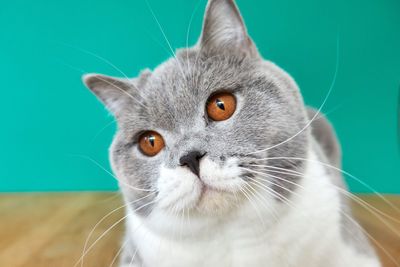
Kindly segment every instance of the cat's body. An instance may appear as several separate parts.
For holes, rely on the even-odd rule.
[[[275,208],[278,218],[271,217],[271,213],[266,209],[260,209],[257,213],[252,203],[248,202],[242,208],[223,218],[216,218],[205,221],[189,218],[187,214],[177,220],[165,214],[158,214],[145,219],[128,210],[127,233],[128,241],[131,245],[131,249],[127,251],[123,258],[126,262],[120,267],[128,267],[134,253],[141,255],[141,259],[136,263],[140,266],[191,267],[213,266],[226,267],[260,266],[271,267],[300,266],[315,267],[351,267],[355,266],[372,267],[380,266],[359,225],[351,218],[351,213],[345,214],[344,199],[334,187],[344,183],[333,171],[318,163],[325,156],[319,143],[313,140],[307,155],[308,161],[304,177],[301,183],[302,188],[297,190],[297,194],[290,199],[291,206],[283,204]],[[166,233],[160,235],[153,229],[149,220],[158,222],[168,229]],[[344,222],[350,220],[350,225]],[[329,146],[333,144],[321,144]]]
[[[330,177],[325,174],[326,170],[317,164],[310,164],[308,173],[319,179],[317,183],[311,179],[305,179],[302,184],[306,189],[298,190],[299,196],[292,199],[296,204],[281,217],[277,224],[264,209],[257,214],[250,202],[237,212],[225,218],[205,223],[202,231],[191,230],[187,225],[181,234],[180,224],[197,224],[194,220],[183,216],[182,221],[177,221],[175,227],[171,227],[174,236],[158,235],[138,216],[133,213],[129,214],[127,233],[135,244],[144,266],[184,267],[188,266],[197,267],[209,266],[230,267],[256,266],[277,267],[291,266],[324,267],[354,266],[373,267],[379,266],[376,260],[369,254],[365,254],[343,239],[342,232],[341,215],[336,212],[340,209],[340,198],[331,186]],[[169,217],[159,217],[160,222],[171,221]],[[126,255],[126,263],[130,263],[133,253]],[[259,216],[263,216],[265,225],[260,222]],[[316,158],[313,152],[309,158]],[[351,236],[355,233],[344,233]],[[357,242],[367,242],[363,239]],[[137,266],[141,266],[140,260]]]
[[[230,267],[252,266],[257,267],[321,267],[377,267],[381,265],[361,229],[352,217],[346,198],[347,192],[340,173],[340,149],[330,124],[316,112],[305,108],[297,86],[288,74],[270,62],[263,60],[247,34],[235,4],[230,0],[210,0],[200,41],[195,47],[178,52],[176,57],[164,63],[152,72],[145,72],[137,80],[118,79],[97,75],[85,76],[85,82],[116,116],[119,128],[111,149],[111,162],[120,184],[127,206],[125,247],[121,259],[121,267],[146,267],[203,267],[207,266]],[[225,116],[230,109],[234,112],[220,120],[219,114]]]

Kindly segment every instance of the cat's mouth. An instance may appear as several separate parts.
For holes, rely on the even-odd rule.
[[[217,188],[203,184],[200,195],[195,206],[196,210],[197,211],[203,214],[220,214],[231,210],[233,206],[232,204],[237,204],[238,197],[234,193],[227,190]]]
[[[229,164],[222,167],[210,160],[205,158],[201,164],[200,171],[199,183],[201,187],[197,202],[195,206],[197,211],[204,213],[213,213],[211,214],[226,212],[232,209],[236,205],[241,198],[239,193],[243,186],[242,179],[239,178],[240,176],[235,169],[235,164]]]
[[[206,215],[210,215],[222,214],[232,210],[243,199],[241,192],[246,185],[245,181],[241,178],[243,174],[237,163],[237,159],[229,159],[223,164],[213,161],[208,157],[204,157],[201,161],[199,168],[199,175],[195,174],[185,166],[179,166],[173,169],[172,168],[162,167],[161,174],[158,183],[158,189],[159,193],[157,198],[160,207],[167,210],[171,210],[175,213],[181,210],[192,211]]]
[[[199,201],[200,201],[208,195],[211,194],[225,193],[229,193],[229,191],[221,189],[216,188],[203,183],[202,184],[201,192],[200,194]]]

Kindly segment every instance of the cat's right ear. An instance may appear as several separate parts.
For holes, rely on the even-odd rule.
[[[126,107],[131,98],[133,99],[132,92],[133,86],[132,82],[127,79],[116,78],[99,74],[86,74],[82,76],[83,82],[97,97],[106,107],[114,116],[118,117],[124,107]]]
[[[243,19],[237,6],[234,0],[208,0],[208,2],[204,18],[202,31],[199,44],[203,49],[216,50],[229,50],[235,53],[240,52],[244,53],[253,57],[259,57],[258,50],[248,34]]]

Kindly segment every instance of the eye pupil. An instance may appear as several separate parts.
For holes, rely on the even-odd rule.
[[[149,135],[148,139],[151,146],[154,147],[155,143],[155,136],[151,135]]]
[[[225,110],[224,102],[219,99],[216,99],[216,104],[218,107],[219,108],[222,110]]]

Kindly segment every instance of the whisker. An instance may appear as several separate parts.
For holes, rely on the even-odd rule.
[[[201,0],[199,0],[196,5],[192,13],[190,18],[186,35],[186,39],[187,57],[187,62],[189,62],[189,48],[188,50],[189,44],[189,39],[191,27],[194,17],[201,3]],[[190,68],[190,64],[188,64],[189,72],[189,73],[191,72]]]
[[[368,203],[358,198],[358,199],[353,195],[342,189],[341,188],[342,193],[348,197],[355,201],[362,207],[368,211],[380,221],[384,224],[394,233],[399,237],[400,237],[400,232],[399,232],[389,223],[384,219],[380,216],[378,215],[383,213],[381,212],[380,211],[378,212],[374,211],[375,207],[373,210],[370,206],[372,206]],[[381,216],[387,217],[398,222],[399,221],[395,219],[390,216],[385,214]]]
[[[94,136],[90,142],[91,143],[93,143],[100,134],[107,128],[116,122],[114,119],[113,120],[109,122],[98,131]]]
[[[128,267],[131,267],[136,256],[138,251],[138,248],[136,248],[134,253],[133,254],[133,255],[130,262]]]
[[[378,241],[370,234],[364,229],[350,216],[344,212],[342,210],[342,214],[347,217],[348,221],[349,220],[355,225],[371,240],[384,252],[387,257],[389,257],[392,262],[396,264],[396,266],[400,266],[399,264],[389,252],[384,248],[382,244]]]
[[[82,158],[90,161],[100,168],[115,179],[120,183],[130,188],[138,191],[151,192],[156,192],[156,190],[146,189],[138,188],[131,185],[117,178],[116,176],[106,169],[99,163],[97,161],[86,155],[69,154],[72,156],[80,157]]]
[[[128,206],[138,202],[146,198],[155,193],[156,192],[154,192],[147,194],[147,195],[136,200],[131,202],[129,202],[113,210],[101,218],[95,225],[89,233],[85,241],[84,247],[82,253],[82,255],[84,255],[86,251],[87,246],[90,239],[96,228],[106,219],[117,211]],[[82,256],[81,267],[83,267],[84,261],[83,257]]]
[[[170,49],[173,56],[177,62],[183,78],[185,79],[185,77],[184,72],[179,60],[178,59],[171,44],[168,39],[163,28],[160,23],[153,9],[148,1],[149,0],[145,0],[147,6],[157,24],[159,29],[163,36],[167,44]]]
[[[255,179],[251,178],[249,179],[253,179],[252,180],[251,184],[252,183],[257,186],[261,189],[264,189],[264,191],[268,192],[274,196],[278,198],[282,201],[289,205],[292,208],[294,208],[294,204],[288,199],[277,192],[276,192],[267,186],[261,183]],[[285,189],[291,192],[293,192],[293,191],[289,189]]]
[[[58,42],[63,45],[74,49],[84,53],[92,56],[104,62],[110,66],[124,76],[128,81],[128,82],[132,87],[133,88],[137,90],[140,95],[140,91],[126,74],[119,68],[114,64],[108,60],[101,56],[83,48],[75,46],[66,43],[60,42],[62,43]]]
[[[299,174],[303,174],[299,172],[297,172],[293,170],[288,169],[274,166],[269,165],[257,164],[250,163],[251,166],[261,167],[265,168],[269,168],[278,170],[287,171],[291,171],[295,172]]]
[[[190,74],[192,71],[189,62],[189,48],[188,50],[189,45],[189,41],[190,29],[192,25],[193,20],[197,10],[198,10],[201,3],[201,0],[199,0],[196,5],[194,9],[193,10],[192,15],[190,17],[188,28],[186,34],[186,61],[188,62],[188,66],[189,72]]]
[[[264,187],[259,187],[261,186],[254,183],[252,184],[254,184],[260,188],[261,189],[268,193],[270,193],[269,190],[271,190],[272,190],[272,194],[273,192],[275,197],[276,196],[275,193],[277,193],[279,196],[276,198],[279,198],[286,204],[292,208],[295,209],[295,204],[291,201],[287,199],[287,201],[284,200],[279,197],[284,197],[280,195],[282,194],[280,194],[278,193],[269,188],[264,185]],[[307,220],[309,220],[305,213],[303,212],[301,212],[302,214],[306,219]],[[278,222],[280,220],[276,218]],[[267,188],[268,190],[266,190]],[[311,224],[311,221],[310,222]]]
[[[389,223],[380,216],[378,215],[380,214],[397,222],[398,222],[398,220],[387,214],[377,209],[368,203],[354,195],[339,187],[340,186],[333,185],[334,187],[338,189],[339,193],[341,193],[345,195],[355,201],[368,211],[380,221],[385,225],[395,234],[399,237],[400,237],[400,233]],[[305,177],[309,177],[311,176],[299,175]],[[291,174],[294,175],[298,175],[296,174]],[[340,210],[342,213],[344,212]]]
[[[254,204],[247,192],[245,188],[247,187],[242,187],[244,188],[239,188],[240,190],[247,199],[251,205],[255,210],[260,220],[263,225],[264,228],[266,226],[265,222],[256,206]]]
[[[263,195],[258,192],[259,191],[255,189],[251,186],[251,182],[246,182],[250,189],[251,188],[253,191],[253,196],[257,199],[261,200],[261,204],[263,205],[265,209],[267,209],[276,221],[278,222],[279,220],[275,210],[273,210],[273,208],[269,206],[266,206],[267,201],[268,202]],[[257,195],[257,196],[255,195],[256,193]],[[263,200],[265,201],[262,201]]]
[[[203,0],[199,0],[196,5],[193,11],[192,12],[189,22],[186,36],[186,47],[189,47],[189,39],[192,23],[195,15],[198,9],[199,8],[202,1]]]
[[[375,207],[371,204],[365,201],[359,197],[350,193],[345,190],[339,187],[337,188],[343,192],[343,194],[348,194],[348,196],[358,203],[358,204],[367,206],[368,207],[374,211],[382,216],[386,217],[386,218],[391,220],[395,222],[400,224],[400,220],[396,219],[395,217],[391,216],[384,212],[383,212]],[[371,210],[370,212],[372,213]]]
[[[147,106],[140,101],[132,95],[125,90],[121,88],[120,87],[115,85],[114,83],[110,82],[105,79],[104,79],[99,76],[97,76],[97,80],[98,79],[112,86],[120,91],[125,94],[132,99],[138,104],[144,108],[147,109]]]
[[[124,220],[130,215],[128,214],[124,216],[116,222],[114,223],[105,231],[92,243],[83,255],[82,255],[74,266],[75,267],[80,263],[83,259],[93,248],[102,238],[120,223]],[[134,212],[135,212],[149,205],[156,203],[156,201],[151,201],[141,206],[134,210]]]
[[[144,108],[147,109],[147,105],[146,107],[141,101],[137,99],[132,95],[130,94],[125,90],[106,80],[99,77],[96,77],[100,80],[112,86],[125,94],[135,101],[136,103],[140,105]],[[80,68],[75,67],[67,63],[63,62],[60,63],[82,74],[87,74],[88,72]],[[134,83],[128,82],[132,85]],[[140,92],[139,95],[140,97]]]
[[[308,128],[321,112],[323,108],[328,100],[332,92],[336,82],[339,66],[339,36],[338,34],[337,40],[336,59],[336,63],[335,70],[332,82],[327,94],[325,98],[316,113],[312,118],[302,129],[292,136],[281,142],[270,147],[260,150],[254,152],[250,152],[248,155],[254,154],[267,151],[282,145],[292,140],[298,136]]]
[[[104,203],[114,200],[117,198],[120,198],[121,196],[121,192],[117,191],[113,193],[110,194],[112,195],[104,199],[97,201],[97,204]]]
[[[181,210],[180,215],[181,219],[180,224],[180,242],[182,242],[183,228],[184,222],[185,212],[185,208],[184,208],[182,209]]]
[[[379,242],[362,228],[354,219],[347,215],[344,211],[340,210],[340,212],[344,215],[354,224],[359,228],[372,240],[373,240],[376,245],[380,247],[389,258],[398,266],[392,255],[384,248],[380,242]],[[386,224],[384,225],[390,226],[390,229],[396,233],[397,233],[397,231],[393,229],[393,227],[389,224],[383,220],[377,215],[365,206],[363,207],[365,208],[370,211],[370,212],[376,216],[378,216],[378,220],[379,219]],[[334,186],[336,187],[347,194],[351,195],[351,193],[347,192],[347,191],[340,188],[340,187]],[[349,234],[354,234],[351,232],[349,232]]]
[[[365,207],[366,206],[371,210],[369,210],[372,214],[374,210],[374,212],[379,214],[397,223],[400,223],[400,220],[399,220],[392,216],[384,212],[383,212],[367,202],[355,195],[340,187],[333,184],[332,185],[340,191],[340,193],[344,194],[349,197],[351,198],[359,204]],[[287,172],[281,172],[279,173],[286,174],[298,177],[311,177],[309,176],[304,174],[296,171],[291,170],[287,170]],[[258,165],[256,166],[270,167],[268,166]],[[395,230],[391,230],[396,233],[398,232]],[[271,170],[266,170],[264,171],[270,172]],[[273,170],[272,170],[273,172],[277,172]],[[292,184],[296,185],[295,183]],[[314,177],[313,177],[311,178],[316,178]],[[376,213],[375,216],[377,216]]]
[[[384,197],[381,193],[377,192],[374,188],[364,182],[360,179],[346,171],[343,170],[339,168],[324,162],[316,160],[297,157],[271,157],[269,158],[265,158],[253,159],[256,160],[270,160],[281,159],[302,160],[307,162],[316,163],[321,165],[332,169],[342,173],[358,182],[362,185],[364,186],[375,194],[389,206],[395,210],[399,213],[400,213],[400,209]]]
[[[157,24],[159,29],[163,36],[167,44],[168,45],[173,56],[176,58],[176,55],[173,48],[166,35],[156,15],[155,14],[153,9],[148,1],[149,0],[145,0],[147,6]]]
[[[117,252],[109,266],[110,267],[112,267],[120,254],[121,254],[122,251],[128,243],[129,241],[130,240],[126,240]]]
[[[247,171],[258,174],[265,176],[271,177],[285,182],[291,184],[298,186],[301,188],[305,188],[303,186],[296,183],[288,180],[281,177],[276,176],[271,174],[267,174],[262,172],[253,170],[248,168],[240,167],[241,169],[245,169]],[[277,186],[281,188],[283,187],[275,183],[276,187]],[[282,188],[285,189],[287,188]]]
[[[97,239],[96,240],[91,246],[87,249],[85,254],[83,254],[76,264],[73,266],[76,267],[78,263],[82,261],[84,258],[91,250],[98,241],[103,237],[116,226],[121,222],[127,218],[129,216],[127,215],[124,216],[112,225]]]

